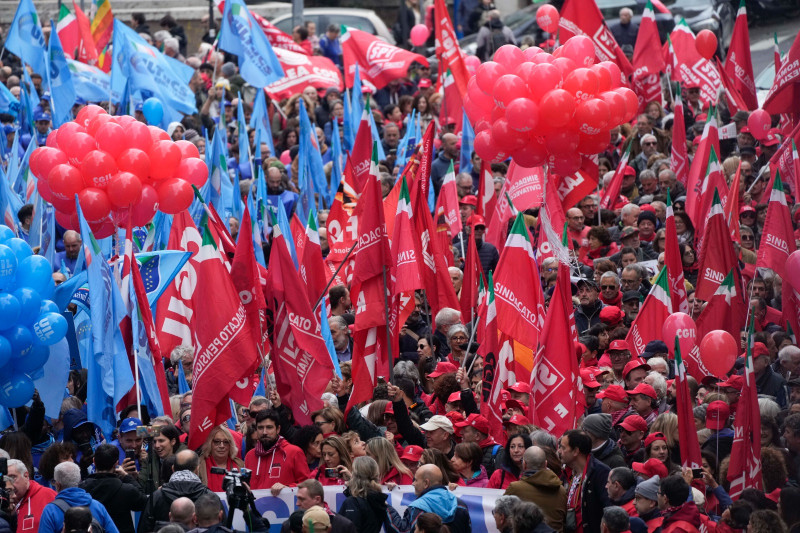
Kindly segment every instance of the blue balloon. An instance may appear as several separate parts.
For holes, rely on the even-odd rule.
[[[49,358],[50,351],[47,346],[35,345],[27,356],[13,360],[13,374],[29,374],[40,369],[45,365]]]
[[[0,369],[4,367],[8,363],[11,358],[11,344],[4,336],[0,335]]]
[[[17,269],[16,276],[16,282],[18,287],[27,287],[32,289],[44,297],[49,283],[52,282],[52,268],[48,260],[42,256],[32,255],[21,260]]]
[[[5,290],[13,286],[18,265],[18,259],[12,248],[3,244],[0,244],[0,290]],[[5,226],[0,226],[1,227],[5,228]]]
[[[24,374],[14,374],[11,377],[0,382],[0,403],[6,407],[11,408],[16,408],[25,405],[33,396],[35,387],[31,378]]]
[[[14,326],[19,320],[22,309],[21,304],[17,297],[10,293],[0,293],[0,317],[3,317],[0,321],[0,330],[8,329]]]
[[[48,313],[43,315],[33,324],[32,329],[38,342],[45,345],[52,345],[59,341],[65,336],[68,327],[66,319],[60,314],[56,313]]]
[[[60,311],[56,303],[51,300],[43,299],[41,305],[39,314],[52,313],[59,313]]]
[[[163,118],[163,107],[161,102],[157,98],[151,97],[144,101],[142,108],[142,111],[149,125],[159,126]]]
[[[56,287],[51,274],[51,276],[47,281],[44,288],[40,291],[40,295],[43,300],[50,299],[54,296],[55,288]]]
[[[8,227],[4,225],[0,225],[0,243],[4,243],[8,240],[15,237],[13,230]]]
[[[38,292],[26,287],[21,287],[13,293],[20,303],[21,309],[21,313],[18,319],[18,323],[25,325],[31,324],[37,320],[40,314],[41,302],[42,300]]]
[[[11,347],[11,355],[16,358],[23,357],[28,354],[32,346],[33,340],[33,335],[27,327],[21,325],[17,325],[3,333],[4,335],[9,342]]]
[[[24,259],[34,254],[30,246],[22,239],[15,237],[6,241],[5,245],[12,249],[17,258],[18,262],[20,262]]]
[[[20,144],[21,144],[23,148],[27,150],[27,148],[31,140],[31,135],[27,133],[23,133],[20,137]]]

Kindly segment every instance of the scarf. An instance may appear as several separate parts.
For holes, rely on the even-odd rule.
[[[255,452],[256,457],[266,457],[273,453],[279,446],[284,439],[282,436],[279,436],[275,443],[267,449],[264,448],[262,443],[260,439],[256,441]]]

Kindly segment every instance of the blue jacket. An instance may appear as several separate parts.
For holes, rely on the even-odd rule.
[[[93,516],[103,527],[106,533],[119,533],[118,529],[109,515],[105,507],[99,502],[95,500],[83,489],[76,487],[64,489],[56,495],[56,499],[63,499],[70,507],[81,506],[88,506]],[[45,506],[40,520],[39,533],[59,533],[63,530],[64,513],[54,503],[50,503]]]
[[[448,526],[452,532],[471,532],[471,522],[468,510],[464,502],[460,500],[444,486],[437,486],[429,489],[409,505],[402,518],[393,507],[389,506],[385,527],[388,533],[409,533],[415,531],[417,521],[420,515],[427,512],[433,513],[441,517],[444,524]]]

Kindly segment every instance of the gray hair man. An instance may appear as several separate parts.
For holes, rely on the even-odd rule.
[[[566,517],[567,494],[558,477],[554,472],[547,468],[546,452],[538,446],[531,446],[523,453],[522,472],[519,481],[512,482],[504,494],[518,496],[522,501],[536,503],[543,511],[547,525],[557,531],[563,531]]]

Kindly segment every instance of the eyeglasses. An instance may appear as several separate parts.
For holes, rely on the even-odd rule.
[[[316,427],[321,427],[326,424],[330,424],[333,422],[331,421],[326,420],[324,421],[318,421],[314,423]]]
[[[648,146],[655,145],[658,143],[656,142],[646,142],[641,144],[645,145],[643,146]]]
[[[743,218],[755,218],[756,214],[751,212],[746,212],[748,213],[744,213],[740,216]]]
[[[458,336],[454,336],[449,340],[454,341],[466,341],[469,339],[465,336],[459,335]]]
[[[741,235],[741,240],[744,241],[754,241],[754,237],[753,236],[745,235]]]
[[[428,347],[428,345],[426,344],[418,344],[417,348],[420,349],[424,349]]]
[[[214,446],[227,446],[230,444],[229,441],[225,440],[215,440],[217,439],[211,441]]]
[[[606,290],[613,290],[617,288],[615,285],[601,285],[601,289]]]

